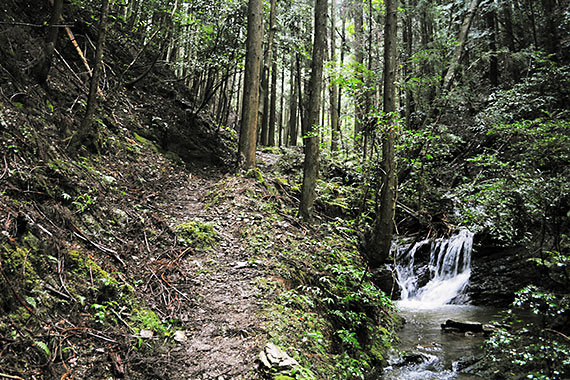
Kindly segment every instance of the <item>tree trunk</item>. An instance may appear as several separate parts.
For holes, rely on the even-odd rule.
[[[92,151],[99,151],[99,137],[98,124],[94,122],[94,117],[97,105],[97,95],[100,75],[102,70],[103,53],[107,31],[109,7],[109,0],[102,0],[98,39],[96,47],[95,58],[92,71],[93,73],[91,78],[90,87],[87,103],[86,113],[79,128],[77,135],[72,144],[71,149],[76,152],[83,145]]]
[[[471,0],[470,6],[462,24],[457,41],[457,45],[455,49],[450,67],[444,78],[444,83],[443,87],[446,92],[450,90],[458,70],[460,67],[462,59],[464,55],[467,38],[473,20],[481,0]]]
[[[297,146],[297,140],[298,130],[297,132],[298,109],[297,82],[295,76],[295,72],[296,60],[294,54],[292,57],[290,75],[290,102],[289,107],[290,111],[289,126],[289,137],[287,145],[290,146]]]
[[[403,76],[405,81],[410,80],[410,62],[412,55],[413,40],[412,21],[412,10],[414,6],[410,0],[404,0],[402,3],[403,8],[406,9],[405,16],[403,24],[402,37],[405,53],[403,65]],[[404,103],[404,107],[406,128],[411,128],[412,121],[411,120],[411,116],[413,112],[413,102],[412,100],[413,94],[409,86],[406,86],[404,96],[405,98]]]
[[[512,3],[504,1],[502,7],[501,7],[503,18],[504,31],[503,38],[505,45],[508,49],[511,54],[507,56],[506,63],[506,71],[511,73],[513,79],[516,84],[520,78],[520,71],[518,67],[512,58],[512,53],[516,52],[515,38],[512,21],[513,16]]]
[[[279,135],[278,140],[279,140],[278,145],[280,147],[284,145],[284,130],[285,132],[284,125],[284,114],[283,116],[284,111],[285,77],[285,73],[286,71],[284,66],[281,71],[281,85],[280,108],[278,126]]]
[[[556,19],[557,14],[555,7],[555,0],[542,0],[543,9],[545,17],[545,24],[544,22],[545,29],[543,33],[546,37],[546,53],[554,55],[555,60],[559,49],[559,44],[558,27],[561,23]]]
[[[314,40],[309,87],[309,99],[307,117],[307,134],[304,136],[305,140],[305,155],[303,175],[303,181],[299,213],[302,220],[307,221],[311,221],[315,197],[315,189],[319,163],[319,139],[317,126],[319,115],[321,96],[323,65],[326,41],[327,0],[316,0],[315,7],[315,21]]]
[[[248,169],[254,167],[256,163],[255,152],[256,154],[257,130],[259,95],[259,86],[260,66],[262,43],[262,0],[249,0],[248,9],[248,25],[247,30],[245,71],[244,86],[244,90],[240,133],[238,151],[238,169]]]
[[[330,93],[330,100],[331,108],[330,106],[331,132],[331,151],[335,152],[338,148],[339,122],[339,93],[338,86],[336,82],[336,78],[333,73],[331,76]],[[331,11],[330,52],[331,62],[335,63],[336,61],[336,0],[332,0]]]
[[[380,205],[373,228],[372,235],[367,248],[370,264],[374,269],[383,264],[389,255],[392,241],[396,194],[396,178],[394,156],[395,139],[397,118],[396,114],[396,85],[397,57],[397,14],[398,4],[397,0],[385,0],[386,12],[384,35],[385,40],[384,57],[384,77],[383,110],[387,119],[383,138],[382,151],[382,185],[380,197]]]
[[[270,98],[269,89],[270,71],[273,65],[273,50],[275,29],[276,11],[276,0],[271,0],[270,5],[270,15],[267,48],[263,63],[262,93],[263,95],[263,111],[261,131],[261,144],[266,146],[269,145],[269,134],[270,134],[268,126],[270,115],[269,116]]]
[[[271,95],[269,115],[269,123],[268,128],[269,132],[268,143],[269,146],[275,146],[276,119],[276,115],[277,89],[277,79],[278,75],[277,64],[274,59],[272,66],[271,75]]]
[[[43,86],[46,84],[52,62],[53,54],[57,40],[59,28],[58,28],[57,24],[59,24],[61,19],[63,8],[63,0],[55,0],[52,10],[49,24],[46,42],[40,57],[32,70],[33,74],[40,85]]]
[[[486,13],[485,18],[487,23],[487,27],[489,31],[489,47],[490,53],[489,72],[488,76],[492,86],[496,87],[499,83],[499,72],[497,52],[496,27],[496,14],[494,10],[491,10]]]
[[[364,70],[364,48],[363,13],[363,0],[355,0],[353,4],[354,10],[354,53],[356,64],[356,76],[359,81],[355,102],[355,115],[354,124],[355,146],[362,146],[363,136],[359,137],[359,136],[363,131],[363,123],[365,112],[365,91],[364,86],[365,76],[363,72]]]

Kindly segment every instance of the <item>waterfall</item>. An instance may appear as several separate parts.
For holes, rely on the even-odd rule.
[[[467,286],[471,272],[471,256],[474,233],[464,229],[446,239],[431,240],[427,239],[411,244],[403,245],[395,248],[396,266],[396,271],[398,283],[401,289],[401,302],[414,304],[420,306],[430,307],[452,303],[465,303],[467,299],[463,292]],[[426,257],[429,249],[429,261]]]

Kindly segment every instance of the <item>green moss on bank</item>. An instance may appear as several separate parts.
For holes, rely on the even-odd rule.
[[[209,224],[196,221],[191,221],[179,225],[175,227],[175,230],[179,243],[187,247],[191,247],[198,250],[208,250],[218,245],[220,239],[218,233],[215,231],[213,226]]]

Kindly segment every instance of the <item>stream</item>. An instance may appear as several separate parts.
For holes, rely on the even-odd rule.
[[[390,380],[427,380],[431,379],[444,380],[449,379],[470,380],[481,379],[480,377],[458,373],[457,364],[461,358],[476,356],[482,352],[481,346],[484,339],[480,334],[442,332],[441,326],[446,320],[465,321],[476,321],[485,324],[491,320],[498,309],[468,305],[468,298],[463,294],[468,284],[471,271],[471,254],[474,234],[467,230],[462,230],[447,239],[425,240],[401,245],[395,248],[396,264],[395,269],[401,293],[401,300],[395,303],[406,322],[399,334],[400,341],[393,351],[389,360],[389,366],[385,369],[383,379]]]

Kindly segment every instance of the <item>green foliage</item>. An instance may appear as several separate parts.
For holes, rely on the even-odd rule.
[[[179,243],[185,246],[200,250],[209,250],[216,246],[219,241],[219,237],[213,226],[209,224],[196,221],[192,221],[175,226],[175,230]]]
[[[130,319],[137,332],[140,332],[140,330],[149,330],[153,332],[162,336],[167,336],[170,334],[171,326],[167,321],[161,321],[154,311],[147,309],[135,309]]]
[[[561,331],[567,332],[570,319],[570,303],[568,297],[561,297],[543,290],[535,286],[528,286],[517,293],[513,306],[514,308],[507,313],[507,323],[518,318],[514,310],[526,309],[542,318],[542,325],[538,326],[529,323],[514,331],[509,331],[502,329],[493,334],[485,343],[486,355],[486,361],[500,365],[510,363],[509,370],[516,378],[521,378],[551,380],[566,379],[570,376],[570,343],[567,336],[555,329],[564,329]]]
[[[543,231],[554,234],[561,219],[565,218],[570,209],[570,185],[567,180],[570,175],[570,123],[563,120],[534,119],[499,125],[489,131],[488,135],[497,139],[497,145],[506,140],[510,142],[509,146],[498,150],[494,149],[472,157],[468,161],[478,175],[473,180],[458,187],[455,192],[460,201],[458,204],[465,218],[463,222],[488,230],[496,237],[506,242],[532,241],[538,238],[530,231]],[[561,236],[552,236],[559,240]]]

